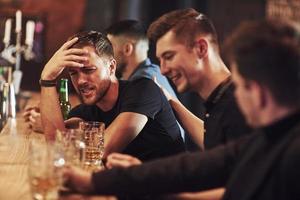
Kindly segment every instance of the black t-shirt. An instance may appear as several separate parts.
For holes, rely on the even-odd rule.
[[[69,118],[78,117],[86,121],[100,121],[105,123],[107,128],[119,114],[123,112],[133,112],[142,114],[148,117],[148,120],[144,127],[136,137],[122,152],[137,157],[143,161],[152,159],[176,154],[180,152],[184,151],[184,144],[180,134],[180,130],[176,122],[176,120],[171,108],[166,98],[160,89],[152,80],[143,78],[131,82],[127,81],[119,81],[119,95],[115,105],[111,110],[105,112],[95,105],[86,105],[82,104],[72,109],[69,114]]]
[[[239,109],[236,101],[234,97],[234,86],[230,79],[222,86],[221,84],[218,88],[217,87],[214,91],[210,96],[205,104],[206,108],[206,112],[204,120],[204,124],[206,132],[204,139],[205,148],[210,149],[215,147],[221,144],[225,144],[230,141],[251,133],[251,128],[247,124],[245,119]]]

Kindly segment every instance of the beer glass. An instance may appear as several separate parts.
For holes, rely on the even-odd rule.
[[[55,144],[48,145],[43,141],[36,140],[32,140],[29,145],[29,155],[28,172],[31,189],[33,199],[38,200],[53,200],[58,199],[58,191],[62,183],[62,174],[61,170],[65,162],[62,153],[58,149]]]
[[[83,131],[79,129],[67,129],[63,131],[57,129],[56,138],[56,142],[61,148],[63,152],[65,160],[66,163],[80,167],[84,165],[85,159],[85,144]]]
[[[101,160],[103,156],[104,150],[104,134],[105,124],[101,122],[90,121],[88,122],[80,122],[79,124],[79,128],[83,131],[84,135],[85,147],[86,145],[85,152],[85,165],[93,167],[101,167],[102,163]]]

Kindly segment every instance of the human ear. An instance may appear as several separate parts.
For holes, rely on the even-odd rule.
[[[254,81],[249,81],[247,85],[248,93],[252,95],[252,99],[254,103],[254,104],[257,108],[262,109],[265,107],[268,100],[268,90],[263,86]]]
[[[133,50],[133,44],[128,42],[128,43],[125,44],[123,50],[124,55],[128,56],[132,54]]]
[[[202,39],[198,39],[195,43],[195,46],[194,47],[199,58],[202,58],[206,56],[207,54],[208,48],[208,44],[206,40],[201,38]]]
[[[115,74],[116,70],[116,61],[113,57],[111,60],[110,58],[109,65],[109,69],[110,75]]]

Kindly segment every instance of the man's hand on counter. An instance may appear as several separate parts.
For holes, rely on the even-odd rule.
[[[41,120],[41,116],[40,112],[39,105],[30,105],[26,107],[24,112],[23,115],[24,118],[26,123],[28,123],[29,128],[37,132],[43,132],[43,128]]]

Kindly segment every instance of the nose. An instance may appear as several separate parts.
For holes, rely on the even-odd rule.
[[[166,62],[163,60],[160,61],[160,66],[161,72],[163,75],[167,75],[170,70],[169,69],[167,66]]]
[[[79,72],[78,71],[77,82],[78,86],[79,85],[83,84],[87,82],[87,75],[85,73]]]

